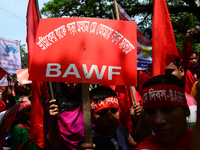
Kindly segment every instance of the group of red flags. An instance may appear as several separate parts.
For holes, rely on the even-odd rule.
[[[168,64],[176,59],[179,55],[177,50],[176,43],[172,26],[167,6],[165,0],[154,0],[153,22],[153,26],[152,47],[153,47],[152,52],[153,76],[164,74],[164,69]],[[43,107],[41,99],[42,94],[45,95],[42,89],[46,89],[46,84],[42,82],[34,81],[32,83],[32,113],[31,117],[30,132],[31,140],[36,143],[39,147],[44,148],[44,143],[43,120],[43,115],[44,117]],[[37,15],[37,11],[36,0],[29,0],[27,11],[27,38],[28,50],[29,68],[30,70],[30,66],[34,49],[35,39],[37,30],[39,23],[39,18],[42,17]],[[3,70],[4,69],[0,69],[0,79],[6,74],[8,73]],[[46,99],[48,95],[46,92],[45,97],[46,95]]]

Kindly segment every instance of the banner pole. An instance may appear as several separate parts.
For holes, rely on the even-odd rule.
[[[91,112],[90,100],[89,91],[89,84],[87,83],[82,83],[82,93],[83,109],[84,125],[85,139],[85,143],[93,143],[92,130]]]
[[[119,17],[119,10],[118,9],[116,0],[114,0],[115,9],[116,13],[116,20],[120,20]]]
[[[35,0],[36,10],[37,10],[38,22],[39,24],[40,18],[39,7],[38,0]]]

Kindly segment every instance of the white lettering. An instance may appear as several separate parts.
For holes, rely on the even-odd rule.
[[[75,35],[76,31],[76,29],[75,22],[67,24],[68,31],[70,31],[70,35],[71,34]]]
[[[47,64],[46,77],[57,77],[61,75],[61,71],[59,70],[61,67],[61,65],[56,63],[49,63]],[[58,72],[55,74],[50,74],[51,71]],[[52,67],[56,67],[57,68],[52,68]]]
[[[108,69],[108,80],[112,80],[112,76],[113,74],[120,75],[120,72],[113,72],[113,69],[121,69],[121,67],[111,66],[109,66]]]
[[[83,66],[84,74],[85,74],[85,78],[89,78],[87,79],[91,78],[91,76],[93,72],[94,69],[97,77],[97,79],[102,79],[103,76],[106,68],[106,66],[103,66],[99,75],[99,71],[97,65],[92,65],[90,70],[88,74],[88,72],[86,64],[81,65]]]
[[[77,76],[75,77],[77,78],[81,78],[79,73],[75,65],[76,64],[70,64],[69,66],[62,77],[67,77],[68,74],[73,75]],[[74,72],[70,72],[70,71],[72,68]]]

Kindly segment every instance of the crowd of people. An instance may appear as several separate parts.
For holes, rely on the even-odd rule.
[[[76,150],[142,150],[146,149],[151,150],[195,150],[200,149],[200,118],[199,104],[200,98],[200,87],[199,74],[200,70],[198,66],[198,54],[192,53],[192,44],[188,41],[198,32],[191,27],[186,33],[183,43],[183,48],[182,53],[179,58],[170,63],[165,69],[165,75],[152,76],[152,64],[149,64],[147,70],[138,72],[139,76],[137,86],[132,94],[136,95],[136,101],[130,98],[126,90],[127,87],[122,87],[111,85],[104,86],[100,85],[90,86],[90,98],[92,125],[92,132],[93,142],[89,143],[85,141],[84,124],[82,101],[82,83],[56,82],[52,82],[52,86],[54,97],[53,99],[50,94],[48,99],[43,100],[44,118],[44,149],[47,150],[61,149]],[[36,150],[41,148],[31,141],[30,135],[31,99],[31,85],[20,86],[16,83],[13,88],[11,85],[11,79],[8,75],[8,86],[2,95],[0,102],[0,111],[8,109],[21,102],[10,130],[12,148],[15,150]],[[144,35],[151,40],[152,36],[150,30],[145,30]]]

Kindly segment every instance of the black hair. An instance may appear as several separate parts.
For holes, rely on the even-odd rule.
[[[143,88],[143,89],[149,86],[155,85],[158,84],[169,84],[176,85],[184,89],[185,89],[183,82],[177,77],[173,75],[169,74],[165,74],[167,75],[159,75],[152,78],[148,80],[148,81],[144,83]]]
[[[117,93],[110,88],[111,87],[103,86],[98,86],[98,87],[91,90],[90,93],[90,99],[93,100],[103,100],[107,98],[108,97],[113,96],[117,96]]]
[[[63,82],[52,82],[53,91],[54,95],[55,100],[56,98],[56,103],[58,106],[60,114],[61,113],[65,111],[68,111],[78,107],[81,104],[82,100],[82,88],[81,84],[79,85],[77,90],[74,92],[69,92],[65,90],[62,86]],[[48,89],[50,92],[50,88],[48,84]],[[49,99],[52,99],[50,94],[49,98],[50,97]]]
[[[152,30],[149,28],[148,28],[144,30],[143,34],[145,34],[146,31],[150,36],[150,39],[152,39]]]
[[[172,62],[175,66],[179,69],[181,65],[180,58],[178,58]]]

